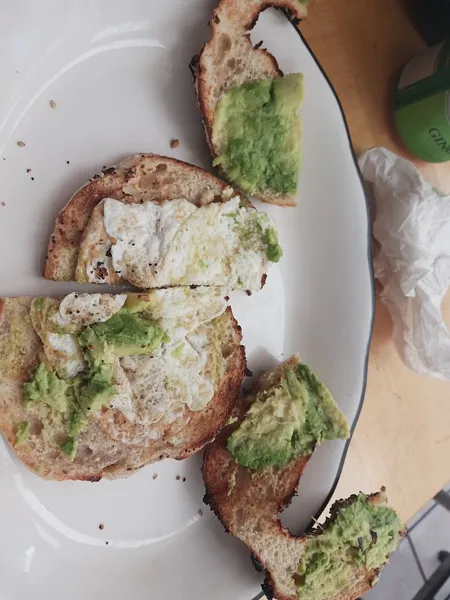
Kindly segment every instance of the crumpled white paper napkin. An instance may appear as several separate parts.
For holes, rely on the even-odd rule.
[[[441,309],[442,300],[450,285],[450,196],[443,196],[424,180],[412,163],[383,148],[372,148],[360,157],[359,164],[364,180],[372,184],[376,210],[373,234],[381,246],[374,260],[375,277],[383,284],[381,298],[390,312],[393,323],[393,341],[405,364],[416,372],[433,376],[440,379],[450,380],[450,333],[444,321]]]

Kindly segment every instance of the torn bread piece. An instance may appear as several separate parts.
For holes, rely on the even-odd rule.
[[[111,295],[73,293],[63,298],[5,298],[0,301],[0,429],[21,460],[35,473],[49,479],[75,479],[95,481],[104,476],[115,477],[132,472],[144,465],[167,457],[183,459],[212,440],[227,420],[236,400],[245,372],[245,358],[240,329],[220,289],[185,289],[155,290],[145,294],[127,294]]]
[[[228,530],[232,522],[237,522],[241,513],[249,510],[259,516],[263,513],[270,515],[276,514],[289,504],[304,468],[318,443],[327,439],[345,439],[349,436],[348,423],[326,388],[315,376],[306,365],[302,364],[298,355],[294,355],[274,369],[261,376],[248,395],[241,398],[235,407],[230,424],[224,429],[213,444],[206,449],[203,472],[209,503]]]
[[[212,444],[206,449],[203,466],[203,476],[206,489],[205,499],[227,531],[247,543],[256,567],[266,570],[267,576],[263,588],[268,598],[280,600],[353,600],[369,590],[377,581],[379,572],[398,545],[404,532],[398,516],[387,504],[384,488],[379,494],[366,495],[361,493],[333,506],[330,518],[322,525],[317,525],[312,535],[294,536],[280,524],[278,515],[290,502],[296,490],[303,471],[316,445],[322,441],[349,437],[348,424],[326,388],[300,359],[296,354],[275,369],[263,375],[249,395],[238,403],[229,424]]]
[[[174,159],[155,155],[141,154],[128,159],[113,169],[107,169],[77,192],[58,216],[48,249],[45,278],[59,280],[76,280],[83,283],[120,284],[128,283],[142,289],[196,285],[206,285],[253,291],[259,290],[265,282],[269,262],[278,262],[282,254],[274,222],[268,215],[255,209],[243,195],[202,169]]]
[[[249,34],[262,11],[269,7],[283,8],[297,18],[303,18],[307,15],[306,3],[295,0],[254,0],[247,2],[239,0],[220,0],[211,20],[211,38],[205,45],[200,54],[192,59],[191,64],[198,106],[203,120],[206,136],[213,158],[213,162],[225,179],[246,193],[266,202],[283,206],[295,206],[301,158],[301,129],[299,111],[303,96],[303,75],[297,74],[283,75],[274,56],[258,44],[254,47]]]

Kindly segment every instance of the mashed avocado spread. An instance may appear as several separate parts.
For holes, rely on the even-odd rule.
[[[303,96],[303,76],[299,74],[291,74],[284,77],[250,82],[232,88],[223,95],[216,107],[212,136],[213,146],[223,149],[214,162],[215,166],[220,165],[230,181],[248,193],[271,191],[280,194],[294,194],[297,189],[301,155],[301,132],[298,112]]]
[[[402,525],[395,511],[383,503],[377,504],[369,501],[365,494],[361,493],[348,505],[341,509],[326,530],[316,537],[310,537],[294,578],[298,588],[298,595],[304,600],[326,600],[344,590],[354,578],[355,571],[363,565],[370,570],[382,567],[387,560],[388,554],[395,550],[400,540]]]
[[[87,426],[89,415],[98,410],[118,392],[114,384],[114,360],[123,356],[150,353],[168,339],[165,333],[150,319],[141,312],[149,307],[147,302],[135,303],[131,302],[107,320],[85,327],[78,327],[76,338],[84,356],[85,369],[72,378],[62,378],[48,363],[47,357],[39,364],[30,381],[24,384],[24,405],[27,410],[44,406],[49,410],[61,415],[67,427],[67,439],[60,448],[73,460],[77,452],[77,438],[81,431]],[[57,307],[43,299],[37,299],[33,305],[35,323],[39,321],[39,334],[44,335],[43,329],[54,321],[47,318],[49,310],[56,313]],[[42,310],[46,313],[41,319],[37,313]]]
[[[31,381],[24,384],[26,399],[26,405],[28,409],[33,402],[40,401],[59,412],[65,412],[68,408],[68,397],[67,392],[69,388],[69,384],[65,380],[61,379],[53,372],[47,369],[45,364],[41,363],[38,367]]]
[[[253,469],[261,469],[271,466],[283,467],[294,457],[312,454],[315,445],[323,440],[338,439],[346,439],[349,435],[348,425],[344,416],[339,409],[327,389],[305,364],[300,364],[288,371],[278,385],[257,393],[243,421],[228,439],[228,448],[238,464]]]

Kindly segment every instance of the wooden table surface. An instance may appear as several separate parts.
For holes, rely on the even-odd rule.
[[[450,384],[415,374],[402,363],[391,341],[391,321],[386,308],[377,297],[374,332],[372,340],[365,402],[334,498],[343,497],[360,490],[370,492],[386,486],[390,502],[399,512],[402,519],[407,520],[450,480]],[[413,55],[422,51],[425,46],[409,21],[402,0],[348,0],[337,2],[333,0],[311,0],[308,20],[301,24],[300,29],[331,81],[339,97],[348,121],[353,143],[357,153],[371,146],[382,145],[407,158],[411,158],[396,137],[392,122],[391,99],[394,79],[399,67]],[[426,176],[444,192],[450,193],[450,163],[435,166],[415,161]],[[450,293],[445,300],[447,323],[450,323]]]

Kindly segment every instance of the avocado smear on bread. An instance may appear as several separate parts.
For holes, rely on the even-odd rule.
[[[84,355],[86,369],[74,378],[62,378],[43,360],[36,369],[30,381],[24,384],[24,406],[28,411],[43,405],[50,410],[61,414],[67,426],[68,439],[60,446],[72,461],[77,454],[77,437],[87,425],[89,416],[97,411],[118,392],[114,384],[114,374],[113,361],[122,356],[142,354],[149,354],[163,343],[168,341],[167,335],[150,319],[139,313],[148,307],[148,303],[144,302],[125,307],[105,321],[83,328],[76,337]],[[48,310],[47,302],[39,302],[35,308]]]
[[[383,503],[379,504],[370,501],[365,494],[360,493],[354,500],[340,510],[323,532],[316,536],[310,536],[294,577],[301,600],[326,600],[339,594],[354,580],[356,570],[364,565],[368,570],[381,568],[386,562],[389,554],[396,549],[401,537],[402,525],[395,511]]]
[[[28,421],[24,421],[19,424],[19,425],[16,432],[16,438],[14,446],[18,446],[22,444],[28,439],[30,427],[30,422]]]
[[[30,382],[24,383],[24,388],[26,396],[25,402],[27,408],[31,407],[33,402],[41,401],[50,408],[60,412],[65,412],[69,406],[69,402],[67,392],[70,386],[64,379],[60,379],[56,373],[48,369],[45,364],[41,362],[34,374]]]
[[[285,466],[292,458],[311,454],[315,446],[323,440],[344,439],[349,437],[348,423],[326,388],[306,365],[300,364],[286,372],[279,384],[257,393],[246,415],[240,425],[228,438],[227,447],[238,464],[253,469],[263,469],[271,466],[280,467]]]
[[[237,185],[245,192],[251,194],[259,192],[271,191],[280,194],[295,194],[297,189],[301,157],[301,132],[298,112],[303,96],[303,76],[299,74],[291,74],[284,77],[254,81],[233,87],[222,96],[216,107],[212,136],[213,146],[223,149],[213,164],[221,167],[230,182]]]

